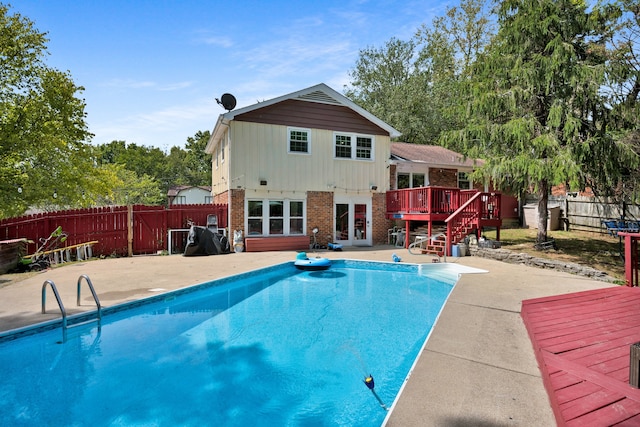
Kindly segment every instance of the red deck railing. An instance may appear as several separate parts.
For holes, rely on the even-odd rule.
[[[455,212],[463,205],[476,195],[480,193],[480,199],[475,207],[478,211],[480,219],[495,219],[500,218],[501,194],[496,192],[479,192],[475,190],[461,190],[457,188],[439,187],[421,187],[407,189],[393,190],[386,192],[386,203],[387,215],[416,213],[431,214],[445,214],[445,218]]]
[[[447,226],[447,237],[448,247],[446,251],[450,252],[450,246],[458,243],[473,229],[479,229],[484,226],[495,226],[497,230],[497,237],[499,241],[499,229],[501,225],[501,194],[496,192],[480,192],[476,190],[461,190],[457,188],[439,187],[423,187],[418,188],[395,190],[386,193],[387,207],[387,217],[395,219],[418,220],[430,222],[429,232],[433,221],[443,221]]]
[[[459,207],[461,190],[456,188],[436,187],[421,187],[406,189],[394,190],[386,192],[387,210],[387,214],[398,213],[422,213],[431,214],[440,213],[444,214],[454,212]]]
[[[624,251],[625,273],[626,285],[629,286],[635,287],[639,286],[639,278],[638,269],[639,265],[638,242],[640,239],[640,233],[632,232],[617,232],[618,236],[624,237]]]

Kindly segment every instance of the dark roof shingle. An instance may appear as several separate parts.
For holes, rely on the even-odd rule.
[[[470,158],[466,158],[461,154],[440,146],[418,144],[399,142],[391,142],[391,155],[397,159],[445,166],[468,167],[473,167],[483,161],[475,160]]]

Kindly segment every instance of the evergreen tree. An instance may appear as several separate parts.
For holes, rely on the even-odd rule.
[[[607,131],[610,110],[601,92],[607,73],[606,44],[610,39],[616,9],[599,5],[588,10],[586,4],[579,0],[505,0],[498,7],[498,33],[485,52],[479,56],[468,88],[470,100],[463,113],[468,124],[463,129],[447,133],[442,137],[445,142],[472,157],[482,157],[487,161],[475,174],[491,178],[498,187],[509,187],[518,193],[533,189],[538,195],[538,242],[546,241],[548,195],[552,185],[568,183],[573,189],[595,184],[594,177],[612,184],[620,177],[620,164],[637,165],[637,156],[630,146],[617,140]]]

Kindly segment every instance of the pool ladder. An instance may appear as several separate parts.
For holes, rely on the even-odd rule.
[[[55,284],[52,280],[47,280],[43,283],[42,290],[42,307],[41,312],[46,314],[46,293],[47,285],[50,285],[62,314],[62,322],[63,342],[66,342],[67,338],[67,328],[78,326],[97,320],[98,324],[98,331],[100,331],[101,325],[101,319],[102,315],[101,310],[101,304],[90,279],[85,273],[78,278],[77,285],[77,306],[80,306],[81,294],[81,285],[84,278],[92,294],[94,300],[97,306],[97,315],[96,319],[92,319],[69,326],[67,320],[67,313],[59,293]]]

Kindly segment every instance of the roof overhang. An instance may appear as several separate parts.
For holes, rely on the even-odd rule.
[[[321,82],[320,84],[285,95],[231,111],[220,115],[213,130],[211,137],[205,149],[205,152],[212,154],[215,147],[219,142],[229,124],[236,116],[262,108],[270,106],[286,100],[296,100],[345,106],[355,112],[384,130],[389,134],[390,138],[398,138],[401,134],[399,131],[356,104],[343,95]]]

